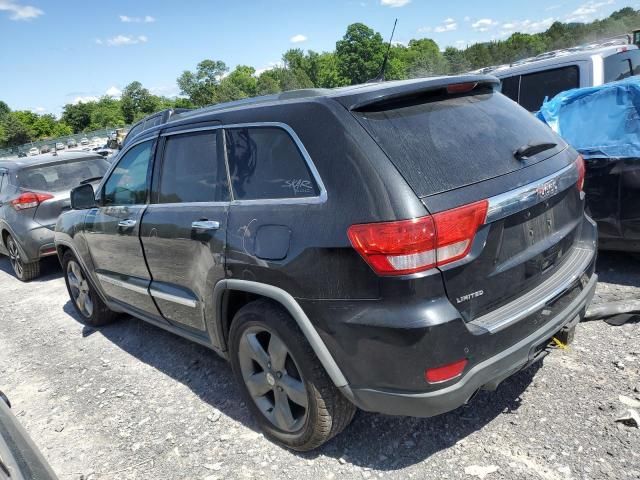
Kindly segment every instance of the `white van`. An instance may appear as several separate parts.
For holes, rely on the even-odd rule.
[[[477,72],[488,73],[499,78],[502,84],[502,93],[532,112],[539,110],[546,97],[550,99],[560,92],[575,88],[596,86],[630,77],[640,73],[640,51],[636,45],[629,44],[627,40],[616,40],[550,52],[506,65],[485,68]]]

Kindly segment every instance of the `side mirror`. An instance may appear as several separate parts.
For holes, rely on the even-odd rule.
[[[83,184],[71,190],[70,198],[71,204],[72,209],[77,210],[90,209],[96,207],[97,205],[95,198],[95,193],[91,184]]]

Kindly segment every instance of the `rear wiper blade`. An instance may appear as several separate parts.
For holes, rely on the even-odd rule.
[[[102,176],[96,176],[98,177],[94,177],[83,180],[80,183],[80,185],[85,185],[83,184],[92,183],[100,180],[104,177]]]
[[[527,158],[540,153],[544,151],[549,150],[556,147],[558,145],[555,143],[539,143],[535,144],[530,144],[524,145],[517,149],[514,153],[514,157],[517,159]]]

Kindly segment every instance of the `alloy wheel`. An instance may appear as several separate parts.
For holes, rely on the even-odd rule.
[[[7,239],[7,247],[9,254],[11,266],[18,277],[22,278],[24,271],[23,264],[20,253],[19,249],[13,238],[9,236]]]
[[[242,335],[239,345],[239,362],[243,378],[250,395],[258,408],[269,421],[280,430],[291,433],[300,429],[304,424],[308,415],[308,399],[307,390],[299,370],[291,354],[282,340],[273,332],[264,327],[250,327]]]
[[[93,302],[91,298],[89,284],[83,273],[81,268],[77,262],[72,260],[67,263],[67,276],[70,292],[74,302],[78,309],[86,318],[90,318],[93,313]]]

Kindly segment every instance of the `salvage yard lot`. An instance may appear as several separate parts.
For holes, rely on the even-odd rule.
[[[61,479],[120,478],[132,479],[315,478],[452,478],[523,479],[636,479],[640,478],[640,430],[614,421],[625,409],[618,396],[640,399],[640,323],[612,327],[599,320],[578,325],[575,342],[569,350],[556,350],[539,364],[505,381],[495,393],[482,392],[467,406],[437,418],[421,419],[391,417],[360,412],[343,434],[311,454],[295,454],[264,439],[241,400],[229,366],[209,350],[130,317],[98,330],[82,326],[70,303],[56,259],[49,259],[43,267],[43,277],[27,285],[13,278],[8,260],[0,256],[0,387],[13,402],[13,410]],[[597,302],[640,296],[640,263],[618,254],[602,254],[597,268],[601,280],[596,297]]]

